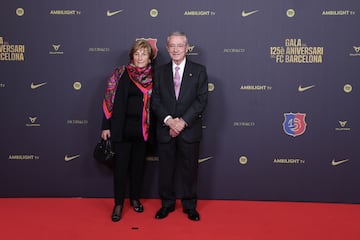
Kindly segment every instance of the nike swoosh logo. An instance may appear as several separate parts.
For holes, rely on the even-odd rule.
[[[201,163],[211,159],[213,157],[205,157],[207,158],[202,158],[197,161],[200,163]]]
[[[64,160],[66,161],[70,161],[75,159],[79,157],[80,157],[80,155],[76,155],[72,156],[65,155]]]
[[[31,87],[30,85],[31,89],[36,89],[40,87],[45,85],[46,84],[48,83],[46,82],[41,83],[37,84],[31,83]]]
[[[260,10],[256,10],[248,12],[244,10],[243,10],[241,14],[242,14],[242,17],[247,17],[259,11]]]
[[[303,92],[312,88],[316,86],[315,85],[311,85],[309,86],[303,87],[300,85],[299,84],[298,90],[299,92]]]
[[[110,17],[122,12],[124,10],[122,9],[123,10],[113,11],[107,10],[107,16]]]
[[[156,156],[149,156],[151,157],[146,157],[146,160],[149,161],[159,161],[159,158]],[[202,158],[198,160],[198,163],[201,163],[211,159],[212,158],[214,157],[205,157],[207,158]]]
[[[348,159],[347,159],[336,161],[334,158],[331,163],[332,166],[336,166],[346,162],[350,160]]]

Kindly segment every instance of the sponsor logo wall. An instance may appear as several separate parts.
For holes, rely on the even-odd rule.
[[[292,1],[277,0],[229,1],[104,1],[52,1],[48,3],[5,0],[0,11],[0,105],[1,113],[0,132],[0,197],[45,196],[64,197],[112,197],[112,175],[109,169],[96,163],[92,156],[93,148],[100,137],[101,103],[107,78],[116,66],[127,63],[129,48],[134,40],[140,38],[150,39],[157,50],[156,65],[170,61],[165,47],[167,34],[176,30],[186,31],[190,44],[187,58],[206,65],[209,77],[209,102],[205,115],[203,140],[201,145],[199,183],[199,198],[220,199],[342,202],[360,203],[360,193],[355,185],[360,181],[360,134],[359,130],[360,114],[357,105],[360,100],[359,88],[360,44],[360,2],[347,0],[302,1],[300,5]],[[143,194],[149,198],[157,197],[157,173],[158,159],[155,153],[148,157]]]

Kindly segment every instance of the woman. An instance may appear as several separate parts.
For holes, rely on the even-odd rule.
[[[103,105],[104,118],[103,116],[101,137],[105,140],[111,136],[112,145],[115,156],[113,167],[114,175],[114,201],[115,203],[112,214],[112,222],[120,221],[126,192],[127,180],[129,177],[129,192],[130,204],[135,212],[143,212],[144,208],[139,200],[143,177],[143,170],[146,152],[146,147],[149,136],[149,107],[152,88],[152,70],[151,61],[154,55],[150,44],[145,40],[136,40],[130,51],[130,64],[116,68],[108,80]]]

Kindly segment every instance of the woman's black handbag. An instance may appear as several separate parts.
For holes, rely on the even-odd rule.
[[[110,138],[107,138],[107,140],[102,139],[96,144],[93,155],[96,160],[101,163],[106,164],[111,164],[113,160],[115,154],[112,150],[111,142]]]

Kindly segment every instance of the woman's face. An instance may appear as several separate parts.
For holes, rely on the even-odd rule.
[[[147,49],[146,48],[142,48],[137,50],[136,50],[133,55],[133,63],[136,67],[141,68],[146,68],[150,62],[150,55]]]

